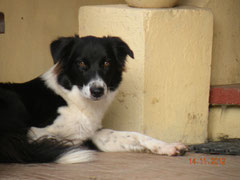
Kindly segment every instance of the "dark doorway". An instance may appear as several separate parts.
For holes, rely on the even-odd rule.
[[[0,14],[0,33],[4,33],[5,32],[5,28],[4,15],[1,11]]]

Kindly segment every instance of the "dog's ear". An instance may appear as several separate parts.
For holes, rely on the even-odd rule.
[[[72,47],[73,47],[74,41],[75,38],[79,38],[76,36],[74,37],[62,37],[54,41],[50,44],[50,49],[52,57],[53,57],[54,63],[55,64],[59,61],[63,61],[67,59],[70,55]]]
[[[113,48],[114,53],[117,60],[123,65],[125,64],[125,60],[127,55],[128,55],[132,58],[134,59],[134,54],[133,52],[129,47],[123,40],[118,37],[107,37],[110,41]]]

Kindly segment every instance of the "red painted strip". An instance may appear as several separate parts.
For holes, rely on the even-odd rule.
[[[210,90],[210,96],[209,103],[213,105],[240,105],[240,84],[236,84],[232,85],[228,85],[216,86],[212,86]]]

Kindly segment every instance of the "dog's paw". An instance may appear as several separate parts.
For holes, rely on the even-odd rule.
[[[44,137],[45,138],[50,138],[48,139],[53,138],[55,137],[51,135],[46,132],[45,128],[41,128],[31,127],[28,133],[29,140],[30,139],[33,141],[37,140]]]
[[[154,154],[158,154],[172,156],[184,155],[186,151],[187,152],[188,151],[188,147],[183,144],[179,143],[169,143],[171,144],[166,143],[166,144],[158,146],[156,146],[151,150]]]

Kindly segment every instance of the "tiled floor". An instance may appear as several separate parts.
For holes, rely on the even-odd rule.
[[[240,180],[240,156],[231,156],[211,155],[187,153],[185,156],[179,157],[171,157],[137,153],[98,153],[98,160],[94,162],[78,164],[70,164],[66,165],[54,164],[44,164],[38,165],[39,164],[20,165],[16,164],[8,165],[0,165],[0,180],[32,180],[37,179],[56,180],[54,179],[63,180],[108,180],[137,180],[139,179],[144,180],[153,179],[159,180],[163,179],[186,180],[190,179],[219,180],[225,179],[228,180]]]

